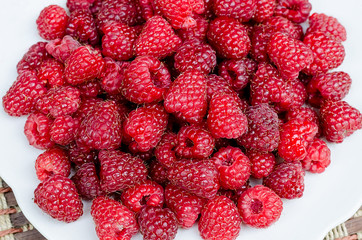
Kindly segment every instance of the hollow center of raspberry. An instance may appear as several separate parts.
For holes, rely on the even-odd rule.
[[[162,88],[164,87],[164,83],[162,82],[161,78],[158,73],[159,72],[150,72],[151,76],[151,80],[156,87],[158,88]]]
[[[231,157],[227,157],[222,163],[223,166],[230,166],[234,163],[234,159]]]
[[[187,137],[185,144],[186,142],[186,147],[188,148],[192,148],[194,146],[194,142],[188,138]]]
[[[146,205],[148,200],[149,200],[150,196],[151,195],[146,195],[142,197],[140,201],[141,206],[142,205]]]
[[[252,199],[251,202],[250,207],[253,214],[258,214],[263,211],[263,205],[262,201],[261,201],[257,199]]]
[[[232,83],[233,82],[237,80],[237,74],[233,71],[229,70],[228,73],[230,77],[232,79]]]

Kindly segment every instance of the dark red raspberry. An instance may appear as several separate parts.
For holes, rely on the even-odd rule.
[[[72,12],[78,9],[89,9],[91,6],[95,1],[96,0],[67,0],[67,1],[66,5],[70,12]]]
[[[51,141],[50,131],[51,127],[53,121],[50,119],[45,115],[41,113],[33,113],[28,116],[28,117],[25,123],[24,130],[25,135],[27,138],[30,145],[36,148],[41,149],[46,149],[51,148],[54,144],[55,143]]]
[[[257,1],[255,0],[214,0],[213,5],[214,11],[216,16],[221,17],[223,16],[233,18],[238,20],[241,22],[247,22],[252,18],[254,14],[256,9]]]
[[[65,69],[65,76],[69,84],[76,85],[80,84],[87,81],[92,80],[95,78],[100,77],[103,70],[105,64],[103,59],[99,51],[94,49],[89,46],[82,46],[75,50],[69,57],[66,62]]]
[[[88,116],[91,110],[98,104],[102,102],[102,99],[98,98],[85,98],[87,99],[82,99],[78,109],[73,115],[73,118],[76,118],[80,120],[81,121],[87,116]]]
[[[143,19],[147,21],[148,20],[152,17],[156,15],[160,15],[161,17],[162,13],[160,8],[161,7],[157,5],[155,1],[145,0],[138,0],[138,3],[140,7],[141,11],[141,15],[143,18]]]
[[[213,96],[219,94],[224,93],[233,97],[234,101],[240,106],[243,105],[242,101],[239,97],[237,93],[233,90],[231,85],[223,78],[217,75],[213,74],[207,76],[207,101],[210,102]]]
[[[248,225],[252,227],[259,228],[265,228],[271,225],[278,220],[280,216],[283,209],[283,203],[279,196],[270,189],[261,185],[257,185],[245,191],[241,196],[238,201],[238,208],[243,222]]]
[[[49,177],[55,175],[60,175],[66,177],[68,177],[70,173],[71,167],[70,162],[66,153],[66,152],[59,148],[51,148],[46,151],[38,156],[35,163],[35,168],[37,176],[40,181],[44,181],[45,180]]]
[[[279,111],[286,111],[290,109],[297,108],[301,107],[305,102],[307,99],[307,93],[306,88],[302,82],[297,79],[289,81],[286,81],[287,91],[288,94],[290,99],[288,104],[286,106],[279,108],[275,108]]]
[[[173,113],[178,117],[190,123],[196,123],[201,122],[207,111],[206,84],[207,86],[206,79],[202,73],[196,70],[188,70],[181,74],[173,83],[170,88],[165,97],[164,105],[167,112]]]
[[[270,18],[269,18],[262,23],[265,25],[267,25],[271,26],[275,33],[276,32],[281,32],[286,34],[292,38],[297,39],[301,39],[303,34],[302,27],[299,25],[297,25],[288,20],[288,19],[281,16],[274,16]]]
[[[69,160],[75,164],[75,165],[80,166],[86,163],[92,162],[96,162],[98,153],[95,151],[83,152],[82,149],[77,146],[75,142],[74,142],[69,145],[69,150],[68,152],[69,156]]]
[[[167,178],[167,169],[164,167],[165,166],[156,160],[155,160],[150,163],[148,171],[149,171],[149,175],[153,181],[158,182],[156,183],[164,185],[168,181]]]
[[[17,65],[17,71],[20,75],[21,71],[28,70],[37,70],[37,68],[39,68],[43,61],[50,58],[50,56],[46,49],[47,42],[38,42],[34,44],[33,44],[24,55]]]
[[[169,132],[171,133],[165,133],[162,137],[161,141],[160,141],[155,149],[154,153],[157,160],[167,168],[171,166],[177,160],[176,156],[175,149],[177,145],[177,136],[175,133]]]
[[[160,240],[158,239],[166,240],[170,240],[174,239],[177,233],[178,228],[177,224],[177,220],[174,214],[170,209],[158,207],[146,206],[140,212],[138,216],[138,223],[140,227],[140,231],[143,236],[143,240]]]
[[[260,0],[256,1],[256,7],[255,12],[253,16],[253,20],[254,20],[257,22],[262,22],[267,19],[273,15],[274,11],[276,5],[275,0]]]
[[[241,226],[241,220],[240,215],[236,206],[230,199],[224,196],[218,196],[208,201],[201,211],[201,216],[198,224],[198,228],[201,236],[203,239],[212,240],[222,239],[225,240],[234,240],[239,234]]]
[[[198,15],[193,16],[194,20],[195,18],[196,24],[195,26],[184,29],[179,29],[177,32],[178,36],[180,37],[182,41],[185,41],[189,39],[194,39],[194,38],[202,41],[205,40],[207,31],[208,29],[209,22],[204,18]]]
[[[310,75],[315,75],[320,73],[324,73],[341,65],[344,59],[345,55],[345,50],[342,44],[339,42],[329,38],[323,33],[319,32],[314,32],[316,33],[311,33],[306,36],[303,41],[312,51],[314,55],[314,61],[309,67],[305,69],[305,72]]]
[[[121,92],[122,84],[124,77],[125,72],[128,67],[131,63],[126,61],[120,62],[118,62],[109,57],[104,57],[105,65],[104,70],[100,78],[101,82],[102,89],[108,93],[111,94],[117,94],[117,95]]]
[[[74,140],[80,123],[78,119],[75,119],[70,116],[58,116],[53,122],[51,126],[50,132],[51,140],[56,143],[64,146],[69,144]]]
[[[346,30],[342,24],[335,18],[331,16],[328,16],[322,13],[321,14],[315,13],[309,17],[309,27],[307,30],[306,35],[311,34],[309,33],[319,32],[323,33],[330,38],[331,38],[337,41],[342,42],[347,40],[347,35]]]
[[[248,53],[251,47],[250,39],[249,38],[245,27],[235,19],[227,17],[220,17],[213,20],[209,25],[209,29],[207,33],[207,38],[210,44],[216,51],[219,56],[225,58],[237,59],[245,57]]]
[[[68,35],[67,35],[60,39],[56,39],[51,41],[47,43],[45,47],[47,51],[51,55],[55,58],[63,63],[65,63],[73,51],[82,46],[79,42]]]
[[[90,9],[93,15],[96,16],[98,15],[98,13],[102,6],[103,0],[94,0],[94,2],[93,3],[90,7]],[[80,0],[83,1],[93,1],[93,0]],[[80,1],[78,0],[73,0],[76,1]]]
[[[43,62],[42,63],[38,69],[37,74],[39,81],[45,85],[52,87],[56,87],[64,85],[65,81],[64,74],[64,65],[60,62],[54,59],[48,59]]]
[[[238,144],[248,149],[249,149],[261,152],[271,152],[275,150],[278,146],[280,138],[279,131],[279,119],[277,113],[270,107],[266,104],[259,104],[257,105],[248,107],[245,113],[248,123],[248,127],[246,133],[239,138],[238,139]]]
[[[308,18],[312,8],[312,6],[309,2],[309,0],[278,0],[278,4],[276,6],[274,13],[274,15],[284,17],[295,23],[301,23],[305,22]]]
[[[271,173],[274,168],[276,161],[275,157],[273,153],[265,152],[252,151],[248,151],[247,154],[251,164],[251,175],[255,178],[259,179],[263,178],[267,176]]]
[[[77,86],[80,93],[81,98],[93,98],[98,96],[98,95],[102,93],[101,90],[101,86],[100,82],[96,79],[90,81],[88,81],[81,84]]]
[[[78,89],[74,87],[68,86],[63,87],[49,89],[47,93],[37,99],[36,104],[36,109],[45,114],[49,114],[55,118],[57,117],[71,114],[77,111],[80,103],[80,93]]]
[[[100,177],[102,190],[110,193],[123,190],[128,188],[139,182],[146,180],[147,175],[147,171],[146,167],[141,159],[134,157],[130,154],[126,153],[116,150],[101,150],[98,155],[101,166]]]
[[[18,76],[16,80],[5,94],[2,99],[3,107],[6,113],[12,116],[17,116],[15,117],[26,115],[30,113],[34,112],[37,98],[42,96],[47,91],[45,87],[40,82],[36,75],[34,71],[22,71]]]
[[[71,12],[70,16],[66,30],[66,34],[76,39],[81,43],[94,45],[98,43],[100,39],[100,38],[97,31],[95,22],[91,13],[89,9],[78,9]]]
[[[177,144],[175,150],[178,156],[185,158],[192,158],[203,159],[208,157],[212,154],[215,144],[215,140],[209,131],[199,126],[195,125],[185,126],[181,128],[177,135]]]
[[[331,161],[330,157],[331,153],[331,152],[327,145],[323,140],[315,138],[310,144],[307,149],[307,154],[306,156],[301,162],[304,169],[309,171],[313,173],[320,173],[324,172],[325,168],[329,166]]]
[[[108,197],[100,196],[93,200],[91,210],[91,214],[93,218],[95,225],[96,232],[99,239],[105,240],[116,239],[130,240],[132,236],[138,232],[139,228],[135,217],[133,212],[119,202],[112,199]]]
[[[154,16],[147,21],[142,30],[136,41],[135,46],[135,52],[136,56],[149,55],[158,58],[163,58],[167,56],[172,54],[181,43],[181,39],[174,33],[174,31],[170,25],[166,20],[159,16]]]
[[[78,145],[83,146],[89,149],[115,149],[119,147],[121,143],[122,135],[122,117],[117,105],[114,101],[109,100],[98,103],[93,109],[89,111],[89,115],[84,118],[79,128],[76,140]]]
[[[273,26],[265,25],[258,25],[253,28],[251,36],[251,46],[250,53],[253,59],[258,62],[267,62],[269,59],[267,52],[267,47],[269,43],[271,37],[275,32]]]
[[[67,222],[67,223],[76,221],[83,213],[83,204],[77,192],[76,188],[74,184],[69,178],[59,175],[53,175],[38,185],[34,192],[34,201],[39,207],[41,209],[52,217],[60,221]]]
[[[247,128],[247,119],[232,95],[230,95],[223,93],[218,94],[214,94],[209,104],[209,109],[207,119],[207,124],[208,128],[212,134],[216,138],[222,138],[235,139],[241,136],[246,132]]]
[[[322,127],[324,135],[325,135],[327,140],[331,142],[341,143],[347,137],[357,130],[362,128],[362,115],[359,110],[351,106],[345,101],[328,101],[324,104],[323,104],[320,110]]]
[[[139,212],[143,207],[147,206],[162,207],[164,202],[164,189],[160,185],[155,182],[148,180],[137,184],[129,188],[122,193],[121,198],[122,203],[129,209],[135,212]]]
[[[65,10],[61,7],[57,5],[50,5],[43,9],[38,17],[36,21],[38,31],[40,36],[45,39],[48,40],[52,40],[57,38],[61,38],[65,35],[65,31],[68,21],[68,16]]]

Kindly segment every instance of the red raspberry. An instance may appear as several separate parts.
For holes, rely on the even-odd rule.
[[[253,59],[259,63],[263,62],[267,62],[269,61],[269,57],[267,53],[267,49],[270,39],[273,34],[277,32],[274,28],[273,26],[267,25],[258,25],[253,28],[251,36],[251,46],[250,53]]]
[[[239,105],[241,106],[243,104],[237,93],[233,90],[231,85],[223,78],[217,75],[213,74],[207,76],[207,101],[210,102],[213,96],[219,94],[224,93],[233,97],[234,101]]]
[[[177,160],[175,152],[175,150],[177,143],[177,135],[171,132],[169,133],[165,133],[162,137],[161,141],[160,141],[155,149],[154,153],[157,160],[166,167],[171,167],[173,163]]]
[[[66,30],[66,34],[76,39],[80,42],[86,44],[96,45],[99,42],[100,38],[97,31],[95,22],[91,13],[89,9],[78,9],[71,12],[71,13],[68,24]]]
[[[238,105],[238,103],[234,101],[234,96],[223,93],[219,94],[214,94],[209,104],[209,109],[207,119],[207,124],[208,128],[212,134],[216,138],[225,138],[232,139],[237,138],[241,136],[246,132],[247,128],[247,119],[246,117]]]
[[[268,25],[271,26],[275,33],[276,32],[281,32],[286,34],[290,37],[296,39],[301,39],[303,34],[303,31],[301,26],[293,23],[286,18],[279,16],[274,16],[270,18],[269,18],[263,22],[264,25]]]
[[[250,40],[247,34],[246,28],[240,23],[235,19],[227,17],[220,17],[213,20],[209,25],[209,29],[207,33],[207,38],[211,46],[215,49],[217,53],[220,57],[225,58],[237,59],[245,57],[248,53],[250,49],[251,45]]]
[[[123,89],[122,93],[128,100],[138,104],[145,103],[158,102],[162,100],[168,89],[172,83],[170,74],[166,66],[157,59],[153,57],[149,56],[141,56],[133,60],[125,72],[123,83]]]
[[[46,93],[46,89],[40,82],[36,75],[33,71],[22,71],[18,76],[16,81],[12,85],[3,97],[2,99],[3,105],[5,112],[11,116],[17,116],[15,117],[26,115],[35,111],[35,105],[37,98],[41,96]]]
[[[362,128],[362,115],[359,110],[351,106],[345,101],[328,101],[324,104],[323,104],[320,110],[322,127],[324,135],[325,135],[327,140],[331,142],[341,143],[347,137],[357,130]]]
[[[274,10],[276,5],[275,0],[258,0],[260,1],[256,1],[256,7],[255,12],[253,16],[253,20],[254,20],[257,22],[262,22],[272,16],[273,16]]]
[[[239,148],[229,146],[225,148],[221,148],[218,152],[216,152],[213,156],[212,160],[214,161],[219,173],[219,178],[221,187],[225,189],[238,189],[242,187],[246,182],[249,178],[250,174],[250,162],[248,158]]]
[[[176,216],[179,225],[183,228],[188,228],[192,227],[198,218],[202,208],[207,201],[206,199],[199,197],[171,184],[168,184],[165,189],[165,201],[168,208],[173,211]]]
[[[55,119],[51,126],[50,132],[51,140],[58,144],[65,146],[66,145],[70,144],[75,138],[78,128],[80,124],[79,120],[66,115],[67,116],[60,116]]]
[[[156,4],[156,1],[144,0],[138,0],[139,6],[140,4],[141,14],[143,18],[143,19],[147,21],[148,20],[152,17],[156,15],[162,15],[162,13],[159,5]]]
[[[159,162],[155,160],[151,162],[151,163],[148,170],[149,171],[149,175],[153,181],[158,182],[156,183],[164,185],[163,184],[167,183],[167,169]]]
[[[39,207],[41,209],[52,217],[60,221],[67,222],[67,223],[76,221],[83,213],[83,204],[79,197],[75,186],[73,182],[69,179],[63,176],[59,175],[53,175],[38,185],[34,192],[34,201]]]
[[[89,162],[82,165],[80,167],[76,172],[71,179],[74,183],[80,196],[84,199],[87,200],[91,200],[97,197],[97,196],[101,196],[105,194],[104,193],[101,189],[99,178],[98,178],[95,165],[93,162]]]
[[[320,73],[324,73],[341,65],[344,59],[345,55],[345,50],[342,44],[339,42],[329,38],[323,33],[315,32],[316,33],[311,33],[306,36],[303,41],[312,51],[314,55],[314,61],[310,66],[305,69],[305,72],[310,75],[315,75]]]
[[[33,113],[28,116],[28,117],[25,123],[24,130],[24,132],[29,142],[29,144],[36,148],[41,149],[46,149],[51,148],[54,144],[55,143],[51,141],[50,130],[52,124],[52,120],[50,119],[45,115],[41,113]]]
[[[78,89],[70,86],[54,88],[49,89],[47,93],[37,99],[36,104],[36,109],[45,114],[49,114],[53,117],[57,117],[67,115],[76,112],[79,106],[80,102],[80,93]]]
[[[101,86],[100,82],[96,79],[90,81],[88,81],[81,84],[77,86],[80,93],[80,96],[83,98],[93,98],[97,96],[102,93],[101,90]]]
[[[98,98],[85,98],[87,99],[82,99],[78,109],[73,115],[73,118],[76,118],[80,120],[81,121],[87,116],[88,116],[91,110],[98,104],[102,102],[102,99]]]
[[[113,60],[113,59],[109,57],[104,57],[105,65],[104,70],[100,78],[101,82],[102,89],[108,93],[111,94],[117,94],[117,95],[121,92],[122,84],[124,77],[125,72],[128,67],[130,64],[130,62],[117,62]]]
[[[207,109],[206,86],[206,79],[202,73],[196,70],[188,70],[181,74],[173,83],[170,88],[165,97],[164,105],[167,112],[173,113],[178,117],[187,121],[191,123],[196,123],[201,122],[206,113]]]
[[[236,190],[227,190],[220,188],[217,195],[221,196],[225,196],[232,200],[236,205],[237,203],[239,198],[243,192],[244,192],[251,187],[248,180],[242,187]]]
[[[294,108],[287,112],[285,118],[286,116],[286,121],[289,121],[293,119],[306,120],[313,122],[318,126],[318,132],[316,136],[320,136],[321,132],[321,129],[319,117],[316,111],[313,109],[309,107],[302,107],[298,108]]]
[[[311,141],[312,142],[318,131],[318,127],[315,123],[308,120],[292,119],[292,120],[282,125],[280,135],[280,142],[278,148],[278,153],[281,157],[287,161],[296,161],[303,160],[307,154],[307,148]]]
[[[17,71],[20,75],[21,71],[28,70],[37,70],[37,68],[39,68],[43,61],[50,58],[50,56],[46,49],[47,42],[38,42],[34,44],[33,44],[24,55],[17,65]]]
[[[347,35],[346,30],[342,24],[335,18],[331,16],[328,16],[322,13],[321,14],[315,13],[309,17],[309,27],[307,30],[306,35],[310,34],[311,33],[320,32],[325,34],[326,36],[335,40],[338,42],[342,42],[347,40]]]
[[[105,64],[103,59],[99,51],[94,49],[89,46],[82,46],[75,50],[69,57],[66,62],[65,72],[64,74],[69,84],[76,85],[80,84],[87,81],[92,80],[95,78],[100,77],[103,70]]]
[[[58,38],[62,38],[65,34],[65,30],[67,25],[68,19],[68,17],[66,11],[61,7],[57,5],[50,5],[42,10],[36,21],[38,31],[40,36],[45,39],[48,40],[52,40]]]
[[[40,181],[44,181],[45,180],[49,177],[55,175],[60,175],[66,177],[68,177],[70,173],[71,167],[70,162],[67,155],[66,154],[62,149],[58,148],[51,148],[46,151],[38,156],[35,163],[35,167],[37,176]]]
[[[64,65],[58,61],[54,59],[48,59],[43,62],[42,63],[38,69],[37,76],[40,82],[51,87],[56,87],[64,85],[65,81],[64,74]]]
[[[70,12],[72,12],[78,9],[89,9],[91,6],[95,1],[96,0],[67,0],[67,1],[66,5]]]
[[[125,240],[131,240],[131,237],[137,233],[139,228],[133,212],[128,209],[120,203],[108,197],[100,196],[93,200],[91,210],[91,214],[95,223],[97,236],[102,240],[120,239]]]
[[[104,101],[97,104],[82,121],[78,131],[77,139],[76,140],[78,145],[87,147],[90,149],[115,149],[119,147],[121,143],[122,135],[122,117],[117,105],[114,101],[108,100],[110,101]]]
[[[287,110],[294,108],[298,108],[302,106],[305,102],[307,99],[307,93],[306,88],[302,82],[297,79],[290,81],[286,81],[287,88],[287,92],[289,95],[290,99],[288,104],[282,108],[277,108],[279,107],[275,108],[280,111]]]
[[[98,153],[95,151],[83,152],[82,149],[77,146],[75,142],[72,142],[69,146],[69,153],[68,151],[69,156],[69,160],[75,164],[75,165],[80,166],[86,163],[92,162],[96,162]]]
[[[196,25],[195,26],[184,29],[179,29],[177,32],[178,36],[180,37],[182,41],[185,41],[189,39],[197,39],[201,41],[205,40],[207,31],[208,29],[209,22],[204,18],[198,15],[196,15],[192,17],[195,19],[196,23]]]
[[[277,16],[281,16],[286,18],[295,23],[302,23],[306,21],[307,20],[312,8],[312,6],[309,2],[309,0],[278,0],[278,3],[275,9],[275,10],[274,14]]]
[[[327,145],[323,140],[315,138],[310,144],[307,149],[307,154],[306,156],[301,162],[304,169],[309,171],[313,173],[320,173],[324,172],[325,168],[329,166],[331,161],[330,158],[331,152]]]
[[[103,0],[94,0],[94,2],[93,3],[90,7],[90,9],[93,15],[96,16],[98,15],[98,13],[102,6]],[[93,0],[81,0],[84,1],[93,1]],[[78,0],[73,0],[76,1],[80,1]]]
[[[242,219],[244,223],[252,227],[259,228],[265,228],[271,225],[278,220],[280,216],[283,209],[283,203],[279,196],[270,189],[261,185],[257,185],[251,188],[250,188],[244,192],[241,196],[238,201],[238,208]]]
[[[117,150],[101,150],[98,155],[101,166],[100,177],[102,190],[110,193],[123,190],[128,188],[139,182],[146,180],[147,175],[147,171],[146,167],[141,159],[133,156],[127,153],[122,152]]]
[[[181,39],[175,34],[171,26],[166,20],[159,16],[154,16],[147,21],[142,30],[136,41],[135,46],[135,52],[136,56],[149,55],[158,58],[163,58],[167,56],[172,54],[181,43]]]
[[[79,42],[68,35],[67,35],[60,39],[56,39],[51,41],[47,43],[45,47],[47,51],[51,55],[55,58],[63,63],[65,63],[73,51],[82,46]]]
[[[209,201],[203,208],[201,212],[201,216],[198,224],[198,228],[201,236],[203,239],[212,240],[222,239],[225,240],[234,240],[239,235],[241,224],[241,219],[239,214],[238,209],[234,203],[228,198],[224,196],[218,196]]]
[[[212,154],[215,144],[215,140],[212,136],[210,132],[196,125],[192,125],[190,126],[185,126],[180,129],[177,135],[177,144],[175,150],[178,156],[186,158],[192,158],[203,159],[208,157]]]
[[[218,18],[223,16],[233,18],[238,20],[241,22],[247,22],[252,18],[254,14],[256,9],[257,1],[255,0],[214,0],[213,6],[215,14]]]
[[[143,207],[147,206],[162,207],[164,202],[164,189],[158,184],[150,180],[146,180],[146,181],[139,183],[129,188],[122,193],[121,198],[122,203],[129,209],[135,212],[139,212]]]
[[[275,157],[273,153],[265,152],[252,151],[248,151],[247,154],[251,164],[251,175],[255,178],[259,179],[263,178],[267,176],[271,173],[274,168],[276,161]]]
[[[165,208],[148,206],[143,208],[140,212],[138,216],[138,223],[140,227],[140,231],[143,236],[143,240],[160,240],[158,239],[166,240],[170,240],[174,239],[177,233],[178,226],[177,225],[177,220],[171,209]]]
[[[211,199],[215,196],[220,186],[218,172],[213,162],[206,160],[181,160],[174,163],[172,167],[168,171],[168,179],[172,184],[177,186],[187,191],[200,197],[203,197]]]

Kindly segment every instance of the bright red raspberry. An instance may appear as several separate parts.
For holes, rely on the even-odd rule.
[[[95,223],[95,227],[97,235],[101,240],[109,240],[114,239],[131,240],[131,237],[137,233],[139,229],[136,219],[133,212],[119,202],[112,199],[104,196],[100,196],[93,200],[91,210],[91,214]]]
[[[320,173],[324,172],[325,168],[329,166],[331,161],[330,157],[331,153],[331,152],[327,145],[323,140],[315,138],[310,144],[307,149],[307,154],[306,156],[301,162],[304,169],[309,171],[313,173]]]
[[[60,62],[55,59],[50,58],[52,59],[48,59],[43,62],[42,63],[38,69],[37,74],[39,81],[45,85],[52,87],[58,87],[64,85],[65,81],[64,74],[64,65]]]
[[[95,1],[96,0],[67,0],[67,1],[66,5],[70,12],[72,12],[78,9],[89,9],[91,6]]]
[[[323,132],[327,140],[331,142],[341,143],[347,137],[357,130],[362,128],[362,115],[359,110],[351,106],[345,101],[326,101],[322,106],[320,110],[321,120]]]
[[[195,19],[196,23],[196,25],[195,26],[184,29],[179,29],[177,32],[178,36],[180,37],[182,41],[185,41],[189,39],[197,39],[201,41],[205,40],[207,31],[208,29],[209,22],[204,18],[198,15],[196,15],[192,17]]]
[[[45,149],[43,150],[50,148],[54,145],[54,143],[51,139],[50,132],[51,126],[53,121],[50,119],[45,115],[41,113],[33,113],[28,116],[28,117],[25,123],[24,130],[25,136],[26,136],[28,140],[30,145],[36,148],[41,149]]]
[[[78,145],[87,147],[89,149],[115,149],[119,147],[121,143],[122,135],[122,117],[117,105],[114,101],[111,100],[107,101],[103,101],[97,104],[82,121],[78,131],[76,141]]]
[[[212,154],[215,144],[215,140],[209,131],[199,126],[195,125],[185,126],[180,129],[177,135],[177,144],[175,150],[178,156],[185,158],[192,158],[203,159],[208,157]]]
[[[78,119],[71,118],[73,117],[66,115],[64,116],[60,116],[56,118],[53,122],[51,126],[50,132],[51,140],[57,144],[65,146],[71,143],[75,138],[80,123]]]
[[[275,16],[281,16],[286,18],[295,23],[301,23],[305,22],[308,18],[312,8],[312,6],[309,2],[309,0],[278,0],[278,4],[276,6],[274,13]]]
[[[83,204],[77,192],[76,188],[74,184],[69,178],[59,175],[53,175],[48,178],[43,182],[38,185],[34,192],[34,201],[39,207],[41,209],[52,217],[60,221],[67,222],[67,223],[76,221],[83,213]]]
[[[99,79],[93,79],[95,80],[88,81],[81,84],[77,86],[78,89],[80,93],[81,98],[92,98],[96,97],[102,93],[101,88],[101,83],[97,80]]]
[[[299,25],[295,24],[287,19],[281,16],[274,16],[270,18],[269,18],[263,22],[264,25],[268,25],[271,26],[275,33],[276,32],[281,32],[286,34],[292,38],[297,39],[301,39],[303,34],[302,27]]]
[[[249,38],[245,27],[235,19],[227,17],[220,17],[213,20],[209,25],[209,29],[207,33],[207,38],[210,44],[216,51],[219,56],[223,58],[237,59],[245,57],[248,53],[251,47],[250,39]]]
[[[67,35],[60,39],[56,39],[51,41],[47,43],[45,47],[47,51],[51,55],[58,60],[63,63],[65,63],[73,51],[82,46],[79,42],[68,35]]]
[[[248,151],[247,154],[251,164],[251,175],[255,178],[260,179],[265,177],[269,175],[272,171],[273,170],[276,163],[276,159],[273,153],[268,152]]]
[[[76,118],[80,120],[81,121],[87,116],[88,116],[91,110],[98,104],[102,102],[102,99],[98,98],[85,98],[87,99],[82,99],[78,109],[73,115],[73,118]]]
[[[306,35],[311,34],[309,33],[319,32],[323,33],[328,37],[333,39],[339,42],[342,42],[347,40],[347,35],[346,30],[342,24],[335,18],[331,16],[328,16],[322,13],[321,14],[315,13],[309,17],[309,27],[307,30]]]
[[[121,196],[121,201],[126,207],[134,212],[139,212],[143,207],[147,206],[162,207],[164,202],[164,188],[155,182],[148,180],[138,183],[124,191]]]
[[[157,160],[166,167],[171,167],[173,163],[177,160],[176,156],[175,149],[177,145],[177,136],[175,133],[169,132],[171,133],[165,133],[162,137],[161,141],[160,141],[155,149],[154,153]]]
[[[238,209],[232,200],[224,196],[218,196],[208,201],[201,211],[201,216],[198,225],[198,227],[201,237],[206,240],[215,240],[219,239],[228,240],[234,240],[239,234],[241,226],[241,218]]]
[[[143,240],[160,240],[158,239],[166,240],[170,240],[174,239],[177,233],[178,228],[177,224],[177,220],[174,214],[170,209],[166,208],[157,207],[149,206],[145,206],[140,212],[138,216],[138,223],[140,227],[140,231],[143,236]]]
[[[30,113],[34,112],[37,98],[42,96],[47,91],[45,87],[40,82],[36,75],[34,71],[22,71],[18,76],[16,80],[9,89],[3,97],[2,100],[4,111],[11,116],[17,116],[15,117],[26,115]]]
[[[273,15],[276,4],[275,0],[259,0],[257,1],[256,2],[256,7],[255,12],[253,16],[253,20],[254,20],[257,22],[262,22],[267,19]]]
[[[210,102],[213,96],[219,94],[224,93],[233,97],[235,102],[240,106],[243,104],[237,93],[235,92],[230,84],[224,78],[214,74],[212,74],[207,76],[207,102]]]
[[[181,39],[177,36],[171,26],[166,20],[159,16],[154,16],[147,21],[142,30],[135,43],[135,52],[136,56],[149,55],[158,58],[163,58],[167,56],[172,54],[181,43]]]
[[[158,183],[163,185],[167,183],[167,170],[164,166],[163,164],[156,160],[153,160],[150,164],[148,169],[150,178],[154,181]]]
[[[69,84],[78,85],[84,82],[100,77],[103,70],[105,64],[103,59],[99,51],[94,49],[89,46],[83,46],[78,48],[74,51],[72,53],[67,60],[65,66],[65,72],[64,74]]]
[[[72,177],[71,179],[74,183],[80,196],[84,199],[87,200],[91,200],[99,196],[105,195],[103,194],[105,193],[101,190],[100,181],[97,175],[95,164],[93,162],[89,162],[82,165],[80,167]]]
[[[218,94],[214,94],[209,104],[209,109],[207,119],[207,124],[208,128],[212,134],[216,138],[222,138],[235,139],[243,135],[246,131],[248,126],[246,117],[240,108],[237,102],[235,102],[234,97],[230,95],[223,93]]]
[[[99,154],[95,151],[83,152],[82,149],[77,146],[75,142],[72,142],[69,146],[69,152],[68,150],[69,160],[72,162],[77,166],[80,166],[86,163],[99,161],[97,160],[97,156]]]
[[[259,228],[265,228],[271,225],[279,219],[283,208],[283,203],[279,196],[267,187],[261,185],[257,185],[248,189],[241,195],[238,201],[238,208],[242,219],[244,223],[252,227]]]
[[[213,5],[214,11],[216,16],[219,17],[224,17],[222,16],[233,18],[238,20],[241,22],[247,22],[252,18],[254,14],[256,9],[257,1],[255,0],[214,0]]]
[[[80,93],[78,89],[74,87],[68,86],[63,87],[53,88],[49,89],[47,93],[37,99],[36,104],[36,109],[45,114],[49,114],[55,118],[61,116],[68,115],[76,112],[80,104]]]
[[[42,10],[36,21],[38,31],[40,36],[45,39],[48,40],[52,40],[57,38],[61,38],[65,35],[65,31],[68,21],[68,16],[65,10],[61,7],[57,5],[50,5]]]
[[[76,39],[80,42],[86,44],[96,45],[99,42],[100,38],[97,31],[95,22],[91,13],[89,9],[78,9],[71,12],[70,16],[66,30],[66,34]]]
[[[318,132],[316,136],[320,136],[321,132],[322,132],[321,129],[319,117],[317,113],[313,108],[307,107],[301,106],[303,107],[295,108],[294,108],[288,111],[285,116],[287,122],[293,119],[306,120],[313,122],[318,126]]]
[[[196,123],[201,122],[207,111],[207,107],[206,88],[207,84],[205,76],[200,72],[196,70],[188,70],[181,74],[173,83],[170,88],[165,97],[164,105],[167,112],[173,113],[178,117],[190,123]]]
[[[103,70],[102,74],[100,78],[101,82],[101,86],[103,90],[110,94],[114,94],[119,95],[122,89],[122,84],[124,77],[125,72],[128,67],[131,63],[126,61],[118,62],[109,57],[105,57],[104,59],[105,63],[104,72]]]
[[[28,70],[36,70],[41,66],[42,62],[51,57],[47,51],[46,48],[47,42],[38,42],[34,44],[33,44],[24,55],[17,65],[17,71],[20,75],[21,71]]]
[[[341,65],[344,59],[345,55],[345,50],[342,44],[335,40],[329,38],[323,33],[320,32],[311,33],[306,35],[303,41],[312,51],[314,55],[314,61],[310,66],[305,69],[305,72],[310,75],[316,75],[320,73],[324,73]]]

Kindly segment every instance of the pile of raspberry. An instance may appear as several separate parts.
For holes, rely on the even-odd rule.
[[[279,219],[283,208],[282,198],[289,199],[299,198],[303,195],[305,171],[321,173],[329,166],[331,153],[326,141],[340,143],[355,131],[362,128],[362,114],[343,100],[350,88],[352,80],[347,73],[333,70],[342,64],[345,54],[343,43],[346,39],[346,30],[335,18],[321,13],[310,14],[312,5],[306,0],[67,0],[68,12],[58,5],[51,5],[43,9],[36,21],[39,34],[45,40],[32,45],[17,65],[18,77],[2,99],[4,110],[11,116],[28,116],[23,130],[31,146],[46,151],[37,157],[35,164],[36,175],[41,182],[34,191],[34,202],[45,212],[59,221],[74,222],[83,215],[83,201],[92,201],[91,213],[99,240],[130,239],[139,231],[145,240],[174,239],[179,228],[189,228],[197,224],[202,239],[211,240],[216,239],[231,240],[237,238],[242,223],[257,228],[268,227]],[[251,186],[250,179],[261,179],[257,185]],[[300,24],[308,22],[309,27],[304,32]]]

